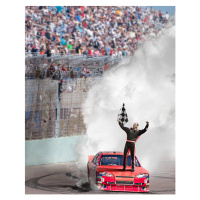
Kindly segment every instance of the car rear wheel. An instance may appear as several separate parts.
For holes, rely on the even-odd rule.
[[[97,171],[96,173],[96,179],[95,182],[97,186]]]
[[[88,181],[91,186],[91,179],[90,174],[89,167],[87,168],[88,174]]]

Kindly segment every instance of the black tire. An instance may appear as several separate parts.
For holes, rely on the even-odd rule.
[[[89,168],[90,167],[87,168],[88,174],[88,181],[90,186],[92,186],[91,181],[90,173]]]
[[[95,182],[97,186],[97,171],[96,173],[96,181]]]
[[[89,168],[87,167],[88,179],[89,184],[90,182],[90,177]]]

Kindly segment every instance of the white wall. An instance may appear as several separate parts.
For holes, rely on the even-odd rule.
[[[25,141],[25,166],[37,165],[55,163],[72,161],[76,161],[78,159],[78,155],[76,149],[78,144],[83,140],[85,136],[73,136],[69,137],[54,138],[38,140]]]

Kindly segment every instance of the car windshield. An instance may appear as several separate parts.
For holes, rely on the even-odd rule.
[[[119,166],[123,165],[123,155],[102,155],[100,163],[100,165],[119,165]],[[131,166],[131,156],[127,156],[127,166]],[[136,157],[135,158],[135,166],[140,166],[140,165]]]

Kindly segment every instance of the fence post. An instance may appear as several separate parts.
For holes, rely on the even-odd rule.
[[[58,84],[58,95],[57,102],[56,111],[57,109],[56,116],[56,121],[55,132],[55,136],[56,138],[60,137],[60,105],[61,95],[60,95],[62,92],[62,79]]]

